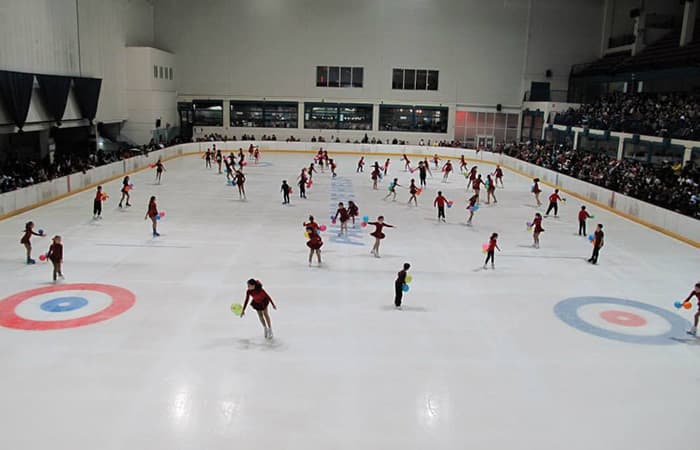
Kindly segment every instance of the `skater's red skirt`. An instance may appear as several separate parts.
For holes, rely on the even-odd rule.
[[[381,232],[376,232],[371,233],[371,235],[380,240],[385,238],[385,234]]]
[[[321,248],[323,244],[322,240],[320,239],[310,239],[306,244],[310,249],[317,250]]]
[[[256,310],[258,311],[262,311],[266,309],[268,307],[269,303],[269,299],[265,296],[264,298],[258,301],[252,301],[251,303],[251,307]]]

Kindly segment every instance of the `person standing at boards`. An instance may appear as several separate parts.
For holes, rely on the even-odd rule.
[[[598,224],[595,232],[593,238],[593,251],[591,257],[588,261],[592,264],[596,265],[598,261],[600,249],[604,246],[604,237],[603,226],[602,224]]]
[[[271,298],[263,288],[262,283],[258,280],[252,278],[247,281],[247,287],[246,296],[240,317],[243,317],[249,302],[250,301],[251,306],[257,311],[259,319],[264,328],[265,339],[273,339],[273,335],[270,316],[269,317],[268,306],[271,305],[276,311],[277,307]]]

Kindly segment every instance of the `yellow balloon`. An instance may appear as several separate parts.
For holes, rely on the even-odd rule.
[[[412,280],[413,279],[411,275],[407,275],[406,278],[406,283],[410,283]]]

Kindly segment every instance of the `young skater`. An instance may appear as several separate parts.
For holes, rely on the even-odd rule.
[[[159,214],[156,202],[156,196],[151,196],[148,206],[146,214],[143,220],[150,219],[152,223],[152,229],[153,237],[157,237],[161,235],[157,231],[157,226],[158,218]]]
[[[501,165],[497,165],[497,166],[494,173],[495,175],[495,180],[498,185],[499,181],[501,186],[503,189],[503,171],[500,166]]]
[[[358,162],[356,172],[357,173],[363,172],[364,167],[365,163],[364,160],[364,156],[362,156]]]
[[[283,193],[283,205],[285,204],[289,204],[290,202],[290,196],[289,196],[291,189],[286,180],[283,180],[281,188],[281,192]]]
[[[533,247],[539,250],[540,246],[539,236],[541,232],[546,231],[542,227],[542,221],[543,219],[540,213],[536,213],[532,223],[533,229]]]
[[[123,180],[123,185],[121,191],[121,197],[118,207],[122,208],[123,201],[126,200],[126,206],[129,207],[131,206],[130,201],[130,196],[129,192],[131,188],[130,182],[130,178],[129,176],[125,176]]]
[[[487,192],[487,199],[486,204],[490,204],[490,199],[493,198],[494,203],[497,203],[497,198],[496,200],[495,194],[496,186],[490,174],[489,175],[488,173],[487,178],[485,185]]]
[[[313,176],[313,172],[314,174],[316,172],[314,163],[312,161],[309,166],[307,172],[307,173],[309,180],[312,180]]]
[[[541,206],[541,202],[539,196],[540,192],[541,194],[541,188],[540,190],[539,183],[540,179],[538,178],[534,178],[533,181],[533,185],[530,191],[534,194],[537,204],[538,207]]]
[[[487,251],[487,256],[483,268],[487,270],[487,265],[490,260],[491,263],[491,268],[495,270],[495,250],[501,251],[497,244],[498,233],[493,233],[489,239]]]
[[[212,153],[210,149],[208,147],[205,154],[205,168],[211,168]]]
[[[222,166],[223,158],[221,152],[221,150],[216,150],[215,159],[216,162],[218,167],[218,174],[221,174],[222,172]]]
[[[593,246],[593,250],[591,258],[587,261],[595,265],[598,261],[600,249],[604,246],[604,237],[603,226],[602,224],[598,224],[595,232],[594,233]]]
[[[271,304],[274,309],[277,309],[275,304],[271,298],[263,288],[261,281],[250,278],[247,282],[247,287],[246,296],[241,314],[242,318],[249,302],[250,301],[252,308],[256,310],[260,321],[264,328],[265,338],[269,340],[274,338],[271,325],[271,320],[268,311],[268,306]]]
[[[578,214],[578,220],[579,224],[578,235],[581,236],[587,236],[586,229],[586,221],[587,219],[592,217],[586,210],[586,206],[581,206],[581,208]]]
[[[439,154],[434,154],[433,159],[432,157],[433,161],[436,171],[439,167],[439,165],[440,159],[438,155]]]
[[[547,210],[545,214],[545,216],[549,216],[550,211],[554,210],[554,216],[557,217],[558,211],[558,201],[563,201],[563,200],[559,195],[559,190],[555,189],[554,193],[552,193],[549,197],[549,202],[550,202]]]
[[[20,242],[25,247],[26,251],[26,264],[34,264],[37,262],[31,258],[31,253],[32,249],[31,242],[31,237],[36,236],[45,237],[43,233],[37,233],[33,231],[34,227],[34,222],[30,221],[25,224],[25,230]]]
[[[460,172],[466,172],[467,166],[468,165],[465,159],[465,156],[462,154],[460,157]]]
[[[387,158],[384,164],[384,170],[383,168],[384,175],[385,177],[388,173],[388,169],[390,164],[390,158]]]
[[[340,216],[340,231],[338,236],[342,236],[344,233],[347,237],[347,223],[350,217],[348,211],[342,202],[338,203],[338,208],[333,218],[334,223]]]
[[[422,161],[420,161],[418,167],[420,184],[422,188],[425,188],[427,184],[426,181],[427,170],[427,165]]]
[[[308,235],[307,245],[310,250],[308,260],[309,267],[312,265],[312,259],[314,254],[316,254],[319,267],[322,265],[320,248],[322,247],[323,243],[322,239],[319,233],[319,226],[314,220],[314,216],[309,216],[309,222],[304,224],[305,229]]]
[[[332,174],[332,178],[336,178],[337,176],[336,170],[337,166],[333,159],[329,159],[328,162],[328,164]]]
[[[477,172],[478,168],[479,167],[475,166],[471,168],[468,175],[469,183],[472,184],[474,180],[478,179],[477,178]]]
[[[245,155],[242,149],[243,148],[239,148],[238,159],[240,160],[238,161],[239,167],[243,167],[244,165],[245,159]]]
[[[102,211],[102,202],[106,200],[107,196],[103,191],[101,186],[97,186],[95,197],[93,203],[93,219],[102,219],[101,215]]]
[[[437,196],[434,200],[434,207],[438,207],[438,221],[442,220],[442,222],[446,222],[445,217],[445,206],[449,201],[442,195],[442,191],[438,191]]]
[[[424,166],[427,172],[431,177],[431,178],[433,177],[432,173],[430,169],[430,167],[427,156],[425,157],[424,158],[424,162],[423,160]]]
[[[406,154],[404,152],[401,159],[405,163],[404,170],[405,171],[409,171],[410,169],[410,161]]]
[[[371,173],[371,177],[373,184],[373,189],[376,190],[378,189],[378,182],[381,175],[381,172],[376,162],[375,165]]]
[[[682,303],[690,302],[692,297],[696,297],[698,301],[698,311],[695,313],[694,318],[693,326],[686,332],[689,334],[695,336],[697,335],[697,330],[698,324],[700,317],[700,282],[695,284],[694,289]]]
[[[397,277],[395,281],[395,301],[394,299],[395,308],[400,310],[401,308],[403,293],[403,285],[406,283],[407,273],[410,268],[410,264],[406,262],[403,265],[403,269],[397,273]]]
[[[246,179],[246,178],[242,171],[240,169],[235,171],[235,174],[236,184],[238,188],[239,195],[239,199],[246,199],[246,195],[244,186]]]
[[[375,225],[375,230],[370,234],[375,238],[375,242],[371,251],[371,252],[375,257],[379,258],[379,252],[380,242],[385,238],[385,234],[382,231],[384,227],[396,227],[384,222],[384,216],[379,216],[376,222],[368,222],[369,225]]]
[[[393,195],[393,200],[391,201],[396,201],[396,187],[402,186],[398,184],[398,178],[394,178],[394,179],[390,184],[388,188],[389,193],[382,199],[385,200],[389,197]]]
[[[355,218],[359,216],[359,209],[357,205],[353,200],[349,200],[348,203],[348,213],[351,219],[353,224],[353,228],[355,228]]]
[[[302,171],[302,173],[299,178],[297,184],[299,188],[299,192],[300,198],[306,199],[306,193],[307,183],[309,183],[309,180],[307,180],[306,175],[304,171]],[[290,190],[291,192],[291,187]]]
[[[477,197],[478,201],[480,198],[480,186],[484,184],[480,174],[478,174],[476,178],[471,182],[474,193]]]
[[[248,152],[249,156],[249,160],[251,160],[253,159],[254,151],[255,146],[251,143],[249,146]]]
[[[478,202],[478,195],[474,194],[468,201],[468,205],[466,209],[470,212],[470,214],[467,222],[467,226],[471,226],[472,224],[472,220],[474,216],[476,206]]]
[[[259,146],[255,146],[253,156],[254,160],[254,164],[258,164],[258,163],[260,159],[260,153]]]
[[[452,164],[450,160],[448,160],[443,167],[442,170],[444,174],[443,177],[442,182],[445,183],[447,182],[449,175],[452,170]]]
[[[415,179],[411,179],[409,189],[410,197],[408,201],[408,205],[410,205],[412,200],[413,201],[414,201],[415,206],[417,206],[417,198],[418,188],[415,184]]]
[[[64,278],[62,272],[63,252],[63,248],[61,236],[57,235],[52,238],[52,243],[46,256],[52,262],[53,268],[53,281],[56,282],[58,277]]]
[[[166,171],[163,164],[162,163],[161,159],[159,158],[155,165],[156,171],[156,179],[157,185],[161,183],[162,172]]]

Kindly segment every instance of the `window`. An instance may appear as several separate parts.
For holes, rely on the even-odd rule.
[[[192,102],[194,113],[193,125],[198,126],[223,126],[223,100],[194,100]]]
[[[373,105],[347,105],[341,104],[339,107],[339,122],[338,129],[355,130],[372,130]]]
[[[154,79],[157,79],[158,77],[158,66],[154,65]]]
[[[373,105],[369,104],[347,104],[325,103],[305,103],[304,127],[308,129],[335,129],[358,130],[372,130]]]
[[[230,125],[234,127],[264,127],[264,117],[263,102],[248,102],[242,101],[238,102],[230,101]]]
[[[263,107],[264,112],[263,114],[265,127],[272,128],[298,128],[298,103],[294,102],[286,102],[268,103],[266,102]]]
[[[161,66],[159,66],[159,78],[162,79],[163,77],[163,67]]]
[[[422,106],[398,105],[380,105],[379,126],[380,131],[403,131],[433,133],[447,133],[448,107]]]
[[[421,90],[438,90],[438,82],[439,72],[435,70],[417,69],[393,69],[392,74],[392,89]]]
[[[317,66],[316,79],[316,87],[341,87],[348,88],[350,87],[363,88],[363,67],[357,67]]]
[[[173,80],[173,69],[171,68],[169,68],[169,79],[172,80]]]

